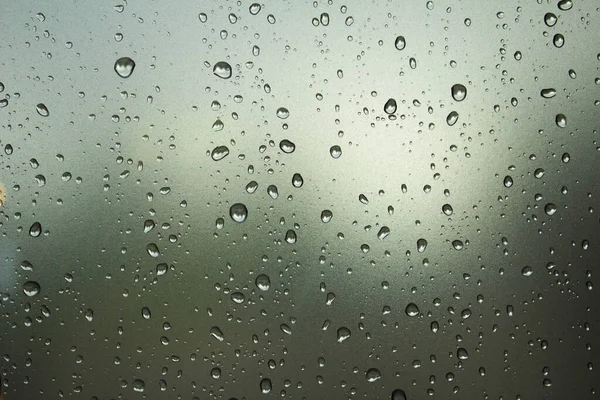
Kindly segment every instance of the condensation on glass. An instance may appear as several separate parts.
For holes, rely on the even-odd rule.
[[[305,2],[182,1],[51,2],[26,0],[2,5],[0,55],[0,380],[5,399],[392,399],[596,399],[599,292],[593,290],[600,257],[599,202],[600,10],[594,1],[573,0],[484,2],[476,0]]]

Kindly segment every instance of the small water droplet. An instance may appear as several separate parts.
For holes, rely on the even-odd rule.
[[[224,123],[220,120],[218,119],[213,123],[212,128],[214,132],[220,131],[224,129]]]
[[[252,194],[257,190],[259,185],[258,184],[256,181],[251,181],[246,185],[246,189],[247,193]]]
[[[228,63],[224,61],[220,61],[215,64],[213,68],[213,74],[223,79],[229,79],[232,75],[232,69],[229,63]]]
[[[206,13],[199,13],[198,16],[199,20],[203,23],[207,22],[207,20],[208,18]]]
[[[44,22],[46,18],[45,18],[44,14],[40,13],[37,13],[36,15],[37,19],[41,22]]]
[[[117,59],[114,65],[114,69],[117,74],[122,78],[127,78],[131,76],[135,68],[136,64],[131,58],[127,57],[122,57]]]
[[[230,216],[232,220],[238,223],[242,223],[243,222],[247,219],[248,213],[247,207],[244,204],[240,203],[234,203],[230,208]]]
[[[521,271],[521,274],[524,276],[528,277],[532,275],[533,273],[533,268],[530,266],[524,266]]]
[[[233,292],[230,297],[233,302],[237,304],[241,304],[245,301],[245,297],[244,294],[238,291],[239,292]]]

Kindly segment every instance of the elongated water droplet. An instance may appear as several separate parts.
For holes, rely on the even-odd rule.
[[[136,64],[131,58],[127,57],[122,57],[117,59],[114,65],[114,71],[122,78],[127,78],[131,76],[135,68]]]
[[[142,317],[147,320],[149,320],[151,317],[151,312],[149,308],[147,307],[143,307],[142,310]]]
[[[29,231],[29,235],[32,237],[39,237],[42,231],[42,227],[40,223],[38,222],[34,222],[30,227]]]
[[[211,153],[211,158],[215,161],[219,161],[221,160],[229,155],[229,150],[227,146],[218,146],[213,149]]]
[[[377,234],[377,238],[380,240],[384,240],[390,233],[391,232],[389,227],[385,226],[382,226]]]
[[[285,240],[288,244],[292,244],[296,243],[297,239],[297,236],[295,231],[291,229],[287,231],[285,236]]]
[[[391,400],[407,400],[407,397],[404,391],[399,389],[397,389],[393,391],[391,395]]]
[[[279,194],[278,192],[278,188],[274,185],[269,185],[267,188],[267,192],[269,196],[273,199],[277,199]]]
[[[49,111],[45,104],[41,103],[40,103],[36,105],[36,110],[39,115],[43,117],[48,117],[49,115]]]
[[[259,184],[255,181],[250,181],[246,186],[246,190],[249,194],[253,194],[258,188]]]
[[[229,79],[232,75],[232,69],[230,64],[224,61],[220,61],[215,64],[213,68],[213,74],[223,79]]]
[[[573,6],[573,1],[571,0],[560,0],[557,5],[557,6],[560,10],[565,11],[570,10]]]
[[[294,143],[286,139],[282,139],[284,140],[281,140],[279,145],[281,150],[285,153],[289,154],[294,152],[296,147]]]
[[[210,328],[210,335],[212,336],[219,341],[223,341],[224,339],[224,335],[220,328],[216,326],[214,326]]]
[[[449,126],[451,126],[455,125],[459,118],[459,116],[458,112],[454,111],[453,111],[449,113],[446,119],[446,121]]]
[[[384,111],[388,114],[393,114],[396,112],[397,108],[397,104],[395,99],[391,98],[385,103],[384,107]]]
[[[513,180],[511,176],[508,175],[504,177],[503,183],[506,188],[510,188],[513,184]]]
[[[417,240],[417,250],[419,253],[423,253],[426,249],[428,244],[427,240],[423,238],[421,238]]]
[[[397,36],[394,44],[396,49],[399,50],[403,50],[406,46],[406,41],[404,37],[405,36]]]
[[[555,97],[556,93],[556,90],[553,88],[544,88],[546,89],[542,89],[540,93],[543,98],[547,98],[547,99]]]

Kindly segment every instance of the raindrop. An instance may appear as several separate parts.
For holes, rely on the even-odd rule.
[[[211,153],[211,156],[214,161],[219,161],[228,156],[229,154],[229,150],[227,146],[218,146],[213,149]]]
[[[28,297],[32,297],[38,295],[41,289],[39,284],[37,282],[33,281],[28,281],[23,284],[23,291]]]
[[[451,95],[454,100],[458,102],[462,101],[466,98],[467,94],[467,90],[465,86],[461,84],[456,84],[451,87]]]
[[[114,65],[114,69],[117,74],[122,78],[127,78],[131,76],[135,68],[136,64],[131,58],[127,57],[124,57],[117,59]]]
[[[406,42],[404,36],[397,36],[394,44],[396,49],[399,50],[403,50],[406,46]]]
[[[288,244],[292,244],[296,243],[297,239],[297,236],[294,230],[291,229],[287,231],[285,236],[285,240]]]
[[[149,308],[147,307],[143,307],[142,310],[142,317],[147,320],[149,320],[151,317],[151,312]]]
[[[38,222],[36,222],[32,224],[29,230],[29,235],[32,237],[39,237],[42,231],[42,227],[40,223]]]
[[[341,343],[345,341],[350,338],[351,334],[351,332],[348,328],[344,327],[342,327],[337,330],[337,339],[338,343]]]
[[[555,97],[556,93],[556,90],[553,88],[544,88],[546,89],[542,89],[540,93],[543,98],[547,98],[547,99]]]
[[[366,373],[366,377],[367,381],[371,383],[374,382],[378,380],[382,377],[381,373],[378,369],[374,368],[369,368]]]
[[[322,222],[327,223],[332,219],[333,215],[333,213],[329,210],[323,210],[321,213],[321,220]]]
[[[284,108],[285,107],[281,107],[277,109],[276,114],[278,118],[282,119],[286,119],[289,117],[289,113],[288,109]]]
[[[551,13],[546,13],[544,17],[544,21],[547,26],[549,27],[553,27],[557,22],[557,18],[555,14]]]
[[[286,139],[282,139],[284,140],[281,140],[279,146],[282,151],[287,154],[292,153],[295,151],[295,147],[296,147],[294,143]]]
[[[565,39],[563,35],[559,33],[560,34],[555,34],[553,38],[553,43],[555,46],[555,47],[559,48],[563,47],[564,43],[565,43]]]
[[[400,389],[397,389],[393,391],[391,395],[391,400],[407,400],[407,397],[404,391]]]
[[[234,203],[230,208],[230,216],[232,220],[238,223],[242,223],[243,222],[247,219],[248,213],[247,207],[244,204],[240,203]]]
[[[549,216],[551,216],[555,214],[557,210],[557,206],[556,205],[552,203],[549,203],[545,205],[544,209],[545,213]]]
[[[322,13],[320,16],[320,21],[323,26],[328,26],[329,22],[329,14],[327,13]]]
[[[417,305],[413,303],[409,303],[406,307],[405,309],[405,313],[410,317],[414,317],[418,315],[420,311]]]
[[[278,197],[278,188],[274,185],[269,185],[267,188],[267,192],[272,199],[277,199]]]
[[[386,226],[382,226],[377,234],[377,238],[380,240],[384,240],[390,233],[390,228]]]
[[[570,10],[573,6],[573,2],[570,0],[560,0],[557,5],[560,10],[565,11]]]
[[[442,206],[442,210],[445,215],[449,216],[453,214],[453,209],[451,205],[449,204],[445,204]]]
[[[417,240],[417,250],[420,254],[421,253],[425,252],[426,249],[428,244],[427,240],[423,238],[421,238]]]
[[[463,242],[460,240],[454,240],[452,243],[453,248],[456,250],[462,250],[464,246]]]
[[[565,128],[567,124],[567,119],[565,115],[563,114],[558,114],[555,119],[556,125],[561,128]]]
[[[213,74],[223,79],[229,79],[232,75],[232,70],[231,66],[227,62],[221,61],[215,64],[213,68]]]
[[[503,183],[506,188],[510,188],[513,184],[513,180],[511,176],[508,175],[504,177]]]
[[[451,126],[455,125],[458,120],[459,116],[458,112],[454,111],[453,111],[449,113],[446,119],[447,124],[450,126]]]
[[[258,183],[255,181],[251,181],[246,185],[246,189],[247,193],[252,194],[258,189]]]
[[[243,293],[239,292],[233,292],[230,297],[233,302],[237,304],[241,304],[245,301],[245,297]]]
[[[330,154],[332,158],[337,159],[340,157],[341,157],[342,153],[341,147],[337,145],[335,145],[330,148]]]
[[[214,327],[210,328],[210,335],[212,336],[219,341],[223,341],[224,339],[224,335],[220,328],[216,326],[212,326]]]
[[[135,379],[132,383],[132,387],[135,392],[144,392],[145,388],[145,383],[143,380],[139,379]]]
[[[43,117],[48,117],[49,115],[49,111],[45,104],[41,103],[40,103],[36,105],[36,110],[39,115]]]
[[[265,274],[261,274],[257,276],[255,280],[255,284],[259,290],[263,291],[268,291],[270,287],[271,282],[269,276]]]
[[[384,111],[388,114],[393,114],[396,112],[397,108],[397,104],[395,99],[391,98],[385,103],[384,107]]]
[[[147,252],[151,257],[156,258],[160,256],[160,253],[157,245],[153,243],[149,243],[146,247]]]
[[[295,173],[292,178],[292,183],[294,187],[298,188],[302,187],[304,182],[303,178],[300,173]]]
[[[249,12],[253,15],[257,15],[261,10],[261,5],[257,3],[252,3],[249,8]]]
[[[533,268],[530,266],[524,266],[521,271],[521,274],[524,276],[528,277],[532,275],[533,273]]]
[[[358,198],[361,203],[364,204],[368,204],[369,202],[368,198],[363,194],[360,194]]]
[[[263,394],[268,394],[271,392],[272,388],[272,384],[270,379],[266,378],[265,378],[261,380],[260,385],[260,389]]]

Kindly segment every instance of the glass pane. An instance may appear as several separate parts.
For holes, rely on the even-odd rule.
[[[240,1],[24,1],[1,6],[0,115],[0,368],[4,398],[143,399],[490,399],[595,398],[600,376],[594,366],[600,320],[594,283],[600,253],[599,202],[600,9],[595,1],[334,1],[253,3]]]

